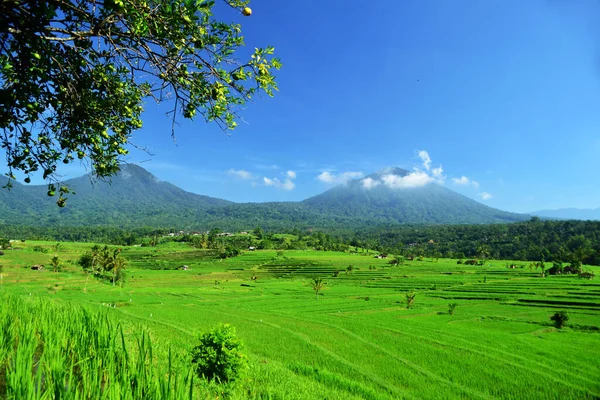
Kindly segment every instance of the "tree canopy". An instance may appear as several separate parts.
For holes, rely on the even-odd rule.
[[[224,130],[235,129],[239,108],[262,91],[271,97],[277,88],[273,71],[281,67],[280,61],[273,56],[274,47],[256,48],[243,62],[237,59],[237,50],[245,44],[240,25],[217,20],[213,14],[214,0],[7,0],[0,3],[0,87],[0,143],[6,153],[9,179],[16,179],[15,172],[25,173],[24,183],[30,183],[33,172],[40,171],[48,182],[48,195],[59,193],[58,205],[63,206],[68,188],[58,184],[57,165],[82,160],[95,177],[102,178],[116,174],[125,154],[133,132],[142,127],[143,102],[149,98],[158,102],[169,101],[169,117],[172,121],[172,136],[178,118],[200,118],[217,124]],[[223,0],[236,14],[247,16],[252,15],[247,0]]]

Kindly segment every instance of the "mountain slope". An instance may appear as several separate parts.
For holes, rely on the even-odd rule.
[[[46,186],[37,186],[27,187],[20,185],[9,192],[2,192],[1,203],[10,198],[13,203],[9,206],[10,210],[5,214],[5,222],[15,222],[51,225],[109,225],[122,227],[135,226],[161,226],[178,225],[191,221],[197,221],[205,218],[208,209],[223,207],[233,203],[225,200],[189,193],[169,183],[161,181],[139,166],[133,165],[123,165],[120,172],[109,181],[100,181],[92,182],[88,175],[66,181],[65,184],[76,193],[69,196],[67,208],[56,207],[56,198],[46,197]],[[19,201],[14,199],[22,195],[22,190],[27,196],[27,202]]]
[[[351,217],[389,223],[434,223],[432,224],[510,222],[524,220],[529,217],[491,208],[433,182],[421,186],[393,188],[393,184],[399,185],[402,179],[411,175],[408,171],[398,168],[381,170],[364,178],[350,181],[346,184],[335,187],[326,192],[302,201],[306,206],[323,214]],[[374,187],[367,189],[364,184],[365,179],[374,182]],[[407,186],[412,183],[407,180]]]
[[[213,227],[224,229],[247,229],[258,226],[268,229],[277,229],[294,227],[332,229],[353,228],[381,223],[427,223],[431,224],[508,222],[527,219],[527,216],[509,213],[491,208],[434,183],[414,188],[392,189],[383,184],[370,189],[364,189],[362,180],[354,180],[301,202],[259,203],[237,203],[187,192],[169,183],[161,181],[139,166],[123,165],[121,171],[108,182],[101,181],[92,183],[88,175],[64,182],[77,193],[69,196],[67,208],[56,207],[56,198],[47,198],[45,186],[26,186],[16,183],[11,191],[0,190],[0,223],[11,224],[57,226],[89,226],[94,225],[133,228],[145,226],[187,229],[209,229]],[[398,169],[389,169],[370,175],[369,179],[380,181],[387,175],[393,174],[398,177],[407,176],[409,172]]]

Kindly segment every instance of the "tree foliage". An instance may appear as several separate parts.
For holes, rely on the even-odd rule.
[[[407,309],[411,309],[413,307],[416,295],[417,294],[413,291],[412,291],[405,293],[405,297],[406,307]]]
[[[239,108],[261,91],[271,96],[277,87],[272,71],[281,67],[280,61],[273,57],[273,47],[257,48],[243,61],[236,60],[236,52],[244,43],[240,24],[222,22],[213,16],[214,1],[191,0],[177,1],[147,0],[49,0],[8,0],[0,3],[0,13],[4,19],[0,31],[0,143],[7,155],[8,177],[15,180],[15,171],[22,171],[28,184],[33,173],[40,170],[49,182],[48,196],[59,192],[58,206],[65,206],[64,194],[70,189],[57,184],[57,165],[62,162],[68,164],[80,159],[87,164],[94,176],[102,178],[116,174],[125,154],[133,132],[142,127],[143,100],[169,101],[173,130],[178,117],[193,119],[197,117],[216,123],[224,130],[236,128]],[[223,0],[240,14],[249,2],[245,0]]]
[[[566,324],[569,319],[568,313],[564,311],[559,311],[555,313],[549,318],[557,329],[562,329]]]
[[[236,336],[235,328],[227,324],[222,324],[208,332],[203,334],[199,338],[200,343],[192,350],[192,361],[195,365],[196,374],[200,377],[204,377],[209,380],[215,380],[222,383],[233,381],[238,377],[247,363],[246,357],[242,352],[243,347],[242,343]]]
[[[89,251],[82,254],[77,262],[87,273],[91,273],[97,278],[106,280],[112,282],[113,286],[117,283],[123,284],[125,277],[124,272],[126,263],[124,258],[122,257],[120,248],[111,249],[106,245],[102,248],[95,244]]]
[[[318,300],[319,293],[321,292],[327,283],[323,278],[319,277],[315,277],[309,281],[309,284],[315,293],[317,300]]]
[[[60,270],[61,262],[60,258],[56,255],[55,255],[51,258],[50,263],[51,265],[54,273],[61,271]]]

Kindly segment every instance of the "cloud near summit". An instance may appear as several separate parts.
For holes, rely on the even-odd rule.
[[[364,189],[371,189],[381,184],[382,184],[392,189],[413,188],[424,186],[435,181],[434,177],[422,171],[415,171],[403,176],[391,174],[382,175],[380,180],[378,180],[368,177],[360,181]]]
[[[350,180],[359,178],[364,176],[364,173],[359,171],[348,171],[336,174],[328,171],[324,171],[315,178],[322,182],[330,184],[339,184],[348,182]]]
[[[441,165],[432,169],[432,160],[429,154],[426,150],[420,150],[417,157],[421,158],[423,170],[415,167],[413,171],[403,176],[395,174],[391,172],[388,173],[384,172],[379,179],[375,179],[368,177],[360,181],[364,189],[371,189],[377,186],[382,185],[386,186],[392,189],[400,189],[421,187],[433,182],[443,183],[445,179],[443,173],[444,171]]]

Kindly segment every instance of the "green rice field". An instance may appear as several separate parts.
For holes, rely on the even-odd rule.
[[[454,259],[411,261],[396,267],[370,253],[350,253],[303,251],[248,251],[235,258],[218,260],[208,251],[195,249],[183,243],[168,243],[154,247],[123,247],[122,255],[127,259],[127,281],[121,288],[87,276],[75,262],[92,244],[62,242],[57,252],[53,242],[17,242],[0,259],[3,268],[0,294],[4,304],[0,313],[0,398],[163,398],[314,399],[600,399],[600,279],[581,279],[576,275],[540,276],[540,271],[529,267],[529,263],[516,261],[517,269],[506,268],[511,262],[489,260],[484,267],[459,264]],[[244,344],[249,366],[235,383],[219,385],[192,376],[188,354],[201,334],[222,323],[233,325]],[[550,315],[565,310],[570,318],[562,330],[553,326]],[[317,297],[309,284],[310,278],[321,277],[328,283]],[[52,272],[48,262],[56,253],[63,262],[61,273]],[[415,293],[414,306],[407,308],[406,293]],[[600,268],[584,266],[584,270],[600,275]],[[47,265],[43,272],[30,269],[34,264]]]

